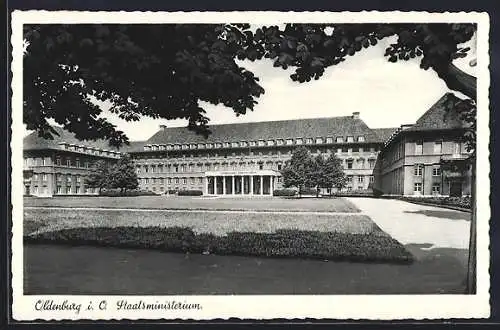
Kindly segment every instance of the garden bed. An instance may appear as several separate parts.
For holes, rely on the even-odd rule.
[[[386,235],[358,234],[331,232],[290,230],[278,230],[272,233],[242,232],[230,232],[222,236],[207,233],[197,234],[189,227],[86,227],[43,232],[37,234],[25,236],[25,241],[29,243],[84,245],[91,245],[130,248],[144,248],[157,249],[170,252],[211,253],[221,255],[239,255],[273,257],[293,257],[365,262],[411,263],[413,259],[412,255],[397,241]]]
[[[24,236],[26,242],[77,245],[92,245],[137,248],[150,248],[173,252],[210,253],[225,255],[250,255],[257,256],[315,258],[336,260],[367,261],[397,263],[408,263],[412,261],[412,255],[399,243],[382,230],[367,216],[358,214],[320,214],[264,212],[197,212],[163,211],[80,210],[76,212],[68,209],[34,209],[24,210]]]

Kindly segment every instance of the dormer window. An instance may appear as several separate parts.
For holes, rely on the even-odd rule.
[[[228,142],[224,142],[223,145],[225,148],[230,147],[230,143]]]
[[[343,137],[337,137],[336,139],[336,143],[343,143]]]
[[[204,144],[203,143],[199,143],[198,145],[198,149],[203,149],[204,148]]]
[[[298,145],[302,145],[303,143],[303,142],[302,138],[297,138],[296,141],[297,146]]]
[[[222,146],[222,144],[220,143],[215,143],[215,148],[221,148]]]
[[[239,143],[238,145],[238,142],[233,142],[232,141],[231,146],[234,148],[238,147]]]
[[[242,141],[241,143],[240,141],[240,146],[242,147],[246,147],[247,146],[247,142],[246,141]]]
[[[150,146],[144,146],[144,149],[145,151],[149,151],[150,150]]]
[[[256,146],[256,142],[255,141],[251,141],[250,144],[250,146]]]
[[[313,142],[312,138],[307,138],[306,140],[306,144],[312,144],[312,140]]]
[[[317,138],[316,139],[316,144],[322,144],[323,142],[323,138],[319,137]]]
[[[263,140],[259,140],[258,143],[259,146],[264,146],[265,145],[265,141]]]
[[[333,143],[333,138],[331,137],[327,137],[326,139],[326,143]]]
[[[213,144],[211,143],[207,143],[206,145],[207,149],[209,149],[213,148]]]
[[[196,149],[196,144],[191,144],[190,147],[190,149]]]
[[[165,150],[165,145],[160,145],[159,149],[160,147],[160,150],[163,150],[161,151]]]
[[[268,146],[273,146],[274,144],[274,140],[268,140],[267,143]]]
[[[354,137],[352,136],[348,136],[347,138],[347,142],[350,143],[350,142],[354,142]]]
[[[166,150],[172,150],[173,149],[172,144],[171,146],[170,144],[166,146]]]
[[[286,145],[292,145],[293,143],[293,139],[286,139]]]
[[[282,144],[283,146],[283,140],[282,139],[278,139],[277,141],[277,145],[281,146]]]
[[[181,149],[181,145],[177,144],[174,145],[174,150],[178,150]]]
[[[364,136],[358,136],[358,140],[357,138],[358,142],[365,142],[365,140]]]

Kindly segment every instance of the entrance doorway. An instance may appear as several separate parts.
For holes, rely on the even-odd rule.
[[[461,197],[462,195],[462,182],[458,181],[453,181],[451,182],[450,183],[450,197]]]

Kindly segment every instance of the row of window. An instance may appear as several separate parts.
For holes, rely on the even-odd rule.
[[[48,175],[46,174],[40,174],[34,173],[32,179],[34,180],[33,181],[37,182],[41,179],[43,181],[47,181],[48,179]],[[72,178],[73,176],[69,174],[68,175],[56,174],[56,181],[59,182],[63,181],[63,177],[66,177],[66,182],[72,182]],[[76,178],[76,182],[78,183],[82,182],[82,177],[78,175],[74,176]]]
[[[435,183],[433,184],[432,185],[432,194],[440,194],[441,192],[441,186],[439,183]],[[422,183],[414,183],[414,192],[421,195],[423,187]]]
[[[414,167],[414,175],[417,176],[423,176],[424,164],[415,164]],[[441,169],[439,165],[433,165],[432,170],[432,175],[435,176],[440,176],[441,174]]]
[[[318,137],[316,138],[303,138],[275,139],[251,141],[229,142],[202,143],[180,144],[157,144],[144,146],[144,151],[184,150],[193,149],[208,149],[253,147],[293,145],[314,144],[329,144],[334,143],[333,137]],[[336,137],[335,143],[343,143],[365,142],[364,136],[359,136],[355,138],[354,136],[348,136],[346,137]]]
[[[442,154],[442,142],[440,141],[435,141],[433,145],[433,154],[437,155]],[[419,141],[415,142],[415,155],[419,155],[423,154],[423,141]],[[455,154],[461,154],[462,152],[462,143],[458,142],[453,142],[453,148],[452,153]]]
[[[62,142],[63,143],[59,143],[61,149],[83,153],[87,153],[89,154],[103,156],[118,157],[122,154],[121,153],[116,151],[106,150],[85,146],[75,145]]]
[[[365,176],[357,176],[357,182],[360,183],[364,183],[365,181]],[[347,177],[346,175],[347,181],[348,185],[349,184],[353,183],[353,177],[355,176],[349,175]],[[374,176],[372,175],[368,176],[369,183],[373,183],[374,181]]]
[[[255,152],[250,150],[248,151],[244,151],[220,154],[216,152],[212,154],[213,153],[209,153],[183,154],[177,157],[182,159],[189,158],[203,157],[208,158],[221,157],[226,158],[230,157],[259,156],[265,157],[268,156],[278,155],[278,156],[283,154],[290,155],[292,154],[292,149],[285,152],[278,150],[269,150],[265,153],[261,151]],[[349,155],[357,153],[369,152],[373,153],[379,151],[379,148],[372,147],[368,149],[360,148],[351,148],[343,147],[345,148],[331,149],[317,149],[315,154],[325,154],[334,153],[337,155]],[[165,156],[161,155],[134,154],[132,157],[134,159],[150,159],[165,158]],[[167,158],[176,158],[176,156],[172,157]]]
[[[60,166],[77,167],[82,168],[89,168],[92,164],[88,161],[80,160],[80,158],[73,159],[69,157],[66,158],[56,157],[55,165]],[[48,157],[42,158],[24,158],[25,166],[44,166],[51,165],[51,158]]]
[[[76,194],[89,193],[93,193],[97,191],[97,188],[92,188],[80,186],[75,186],[73,190],[73,187],[69,186],[61,187],[63,186],[57,186],[56,190],[57,194]],[[41,186],[35,185],[30,188],[32,189],[27,188],[31,193],[32,194],[49,194],[49,190],[48,186]]]

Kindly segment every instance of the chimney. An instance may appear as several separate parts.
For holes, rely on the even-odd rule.
[[[161,130],[165,130],[167,127],[168,126],[161,124],[163,125],[159,125],[160,129]]]
[[[413,124],[405,124],[401,125],[401,130],[405,130],[413,126]]]
[[[352,118],[355,119],[359,119],[360,117],[360,112],[353,112],[352,114]]]

